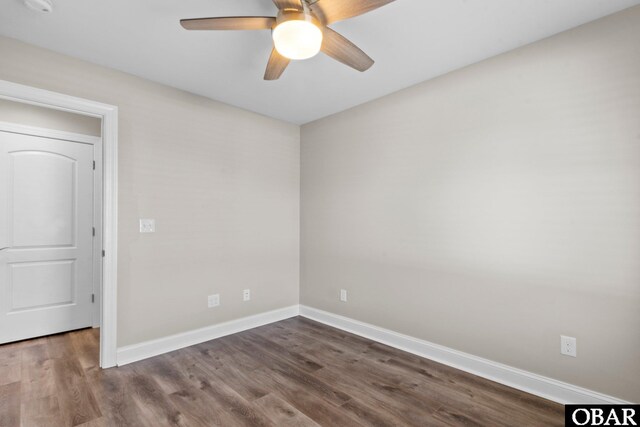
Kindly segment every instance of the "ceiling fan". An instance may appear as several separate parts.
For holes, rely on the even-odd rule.
[[[186,30],[271,30],[274,44],[264,77],[265,80],[275,80],[279,78],[291,61],[311,58],[321,51],[336,60],[361,72],[365,71],[373,65],[374,61],[354,44],[327,26],[338,21],[358,16],[392,2],[396,0],[272,0],[279,10],[277,17],[251,16],[221,17],[186,19],[179,21]]]

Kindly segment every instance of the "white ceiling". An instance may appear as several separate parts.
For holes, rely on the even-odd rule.
[[[332,26],[368,53],[377,62],[368,72],[359,73],[321,54],[309,60],[293,62],[278,81],[267,82],[262,79],[271,48],[271,40],[269,31],[190,32],[182,29],[177,21],[182,18],[234,15],[275,15],[276,9],[271,0],[54,0],[54,12],[48,15],[35,13],[24,6],[21,0],[2,0],[0,19],[0,34],[182,89],[269,116],[300,124],[326,116],[445,73],[638,4],[640,0],[399,0],[363,16],[337,23]]]

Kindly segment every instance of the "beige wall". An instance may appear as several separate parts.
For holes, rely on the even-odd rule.
[[[301,303],[441,344],[449,347],[633,401],[640,401],[640,41],[640,6],[302,127],[302,202]],[[560,356],[559,335],[577,336],[578,358]],[[349,302],[339,303],[340,288],[349,290]]]
[[[7,80],[119,106],[119,219],[118,346],[127,345],[298,303],[299,281],[299,128],[174,89],[5,38],[0,38],[0,79]],[[157,233],[139,235],[137,219],[142,218],[156,218]],[[221,307],[207,309],[207,294],[221,293]],[[246,288],[252,289],[252,300],[243,304],[241,291]]]
[[[0,99],[0,121],[63,131],[95,136],[101,136],[101,120],[97,118],[62,111],[4,99]]]

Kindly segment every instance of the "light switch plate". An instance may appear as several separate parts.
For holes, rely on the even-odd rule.
[[[155,219],[140,219],[139,221],[140,233],[154,233],[155,231]]]

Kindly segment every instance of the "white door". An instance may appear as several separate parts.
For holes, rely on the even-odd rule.
[[[3,343],[92,326],[93,265],[93,146],[89,144],[4,132],[0,131],[0,335],[0,343]]]

